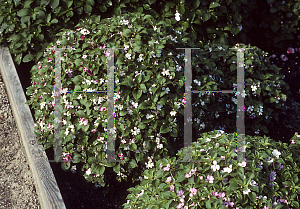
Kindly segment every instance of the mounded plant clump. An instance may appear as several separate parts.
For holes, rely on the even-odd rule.
[[[299,163],[294,161],[294,154],[299,155],[299,150],[294,149],[300,144],[300,142],[293,140],[289,146],[284,143],[275,141],[266,137],[257,137],[245,136],[246,148],[246,162],[239,163],[233,159],[237,156],[236,141],[236,133],[227,134],[222,131],[213,131],[209,133],[203,133],[201,137],[189,147],[179,151],[176,157],[161,159],[155,162],[155,167],[148,169],[143,172],[144,180],[138,185],[129,189],[131,193],[127,197],[127,203],[124,204],[124,209],[133,208],[185,208],[214,208],[219,209],[224,208],[299,208],[300,182],[298,177],[300,172]],[[188,162],[178,162],[184,159],[184,153],[187,149],[191,150],[191,157]],[[295,139],[300,137],[300,135],[294,137]]]
[[[55,48],[69,48],[61,51],[62,73],[62,103],[64,103],[62,114],[62,138],[63,158],[66,162],[61,165],[66,170],[79,166],[78,170],[88,181],[97,182],[104,187],[110,178],[115,177],[119,180],[131,178],[135,181],[142,181],[141,173],[147,168],[152,168],[157,160],[168,157],[174,157],[178,149],[183,148],[176,145],[183,140],[182,134],[183,124],[181,120],[177,120],[176,116],[183,117],[185,104],[184,95],[184,74],[185,56],[177,48],[192,47],[201,47],[196,56],[192,57],[193,75],[197,80],[197,86],[191,85],[196,90],[206,90],[229,89],[228,84],[236,83],[236,50],[228,50],[229,46],[218,47],[209,45],[193,44],[188,34],[182,31],[174,31],[170,34],[165,33],[171,30],[169,21],[155,21],[151,15],[135,14],[126,14],[108,19],[104,19],[100,22],[88,20],[77,25],[74,31],[66,30],[59,33],[57,42],[49,46],[43,57],[37,65],[31,69],[33,85],[28,88],[27,95],[31,97],[28,102],[35,111],[35,132],[39,144],[44,144],[44,150],[54,145],[54,100],[55,96],[54,85]],[[269,64],[268,60],[260,50],[254,47],[250,54],[245,51],[245,93],[245,104],[249,111],[246,112],[246,131],[255,132],[251,127],[264,129],[265,123],[271,123],[270,117],[276,118],[276,112],[284,105],[286,85],[280,79],[279,69]],[[115,48],[114,52],[115,74],[114,113],[115,127],[111,130],[107,130],[107,71],[107,61],[110,54],[108,48]],[[118,163],[107,163],[107,135],[108,131],[115,136],[115,159],[122,161]],[[228,98],[229,107],[225,102],[215,104],[227,110],[223,114],[225,119],[228,110],[234,112],[236,99]],[[206,110],[214,110],[215,106],[210,106],[208,98],[201,101]],[[197,122],[203,119],[199,113],[203,114],[200,108],[193,107],[193,114],[197,113]],[[102,91],[102,93],[78,93],[66,94],[67,91]],[[247,121],[250,114],[256,118],[254,125]],[[228,125],[235,127],[235,113]],[[223,79],[224,85],[216,78],[210,77],[213,74]],[[255,94],[250,91],[255,88]],[[193,127],[199,130],[199,125]],[[249,108],[259,112],[252,112]],[[216,119],[212,116],[209,120]],[[207,55],[208,50],[211,54]]]

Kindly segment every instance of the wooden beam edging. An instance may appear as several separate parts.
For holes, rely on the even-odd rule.
[[[64,202],[48,159],[42,145],[38,145],[36,139],[34,132],[34,121],[29,106],[25,102],[27,101],[24,93],[14,64],[8,47],[0,46],[0,72],[3,78],[13,113],[18,129],[21,138],[26,152],[27,159],[31,169],[42,209],[66,209]]]

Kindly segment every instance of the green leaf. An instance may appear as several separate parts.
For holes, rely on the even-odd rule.
[[[72,6],[73,2],[73,0],[69,0],[71,1],[67,1],[67,7],[70,8]]]
[[[41,2],[40,6],[42,7],[43,6],[47,6],[50,2],[50,0],[41,0]]]
[[[103,13],[107,11],[107,7],[106,6],[101,4],[99,7],[100,11]]]
[[[135,160],[133,158],[129,163],[129,168],[134,168],[138,166]]]
[[[281,27],[277,24],[272,24],[271,27],[272,30],[275,34],[280,28]]]
[[[242,18],[241,14],[237,13],[236,12],[233,16],[234,21],[239,24],[241,23]]]
[[[176,179],[177,180],[175,181],[179,183],[185,180],[186,179],[184,174],[182,173],[180,173]]]
[[[224,5],[220,6],[220,8],[219,8],[221,12],[227,13],[227,9],[226,6],[222,6]]]
[[[256,197],[257,197],[255,192],[251,192],[249,195],[249,199],[250,198],[252,202],[256,202]]]
[[[50,6],[53,10],[57,8],[59,4],[59,0],[51,0]]]
[[[80,163],[81,159],[82,158],[80,153],[74,152],[73,154],[73,158],[72,156],[73,163]]]
[[[194,8],[198,8],[200,4],[200,0],[194,0],[193,2],[193,6]]]
[[[158,178],[158,179],[162,177],[164,173],[164,170],[160,169],[160,170],[156,172],[156,178]]]
[[[139,104],[138,108],[141,109],[148,109],[148,106],[146,102],[143,102]]]
[[[130,36],[131,31],[129,29],[125,29],[123,32],[123,36],[127,37],[131,37]]]
[[[211,17],[211,14],[209,13],[205,13],[203,16],[203,20],[204,22],[208,21]]]
[[[231,72],[232,71],[236,71],[237,70],[237,66],[235,64],[231,64],[230,67]]]
[[[238,189],[239,188],[241,187],[236,183],[234,182],[229,185],[229,189],[233,191]]]
[[[276,13],[277,11],[278,10],[274,7],[271,7],[270,9],[270,13]]]
[[[167,127],[164,123],[160,128],[160,133],[168,133],[169,131],[169,127]]]
[[[269,133],[269,132],[266,126],[264,126],[264,125],[259,128],[261,130],[265,133]]]
[[[297,208],[299,208],[299,203],[296,201],[292,201],[292,205],[296,207]]]
[[[20,18],[21,17],[28,15],[28,9],[22,9],[18,11],[17,14]]]
[[[146,84],[142,84],[141,83],[140,88],[142,91],[147,91],[147,89],[145,85]]]
[[[31,54],[27,54],[23,59],[23,62],[30,62],[34,57],[35,56]]]
[[[59,23],[58,22],[58,20],[56,19],[52,19],[50,23],[53,24]]]
[[[220,4],[216,2],[212,2],[209,7],[209,9],[215,8],[220,6]]]
[[[24,7],[25,8],[29,8],[31,3],[34,1],[32,0],[27,0],[26,2],[25,0]]]
[[[120,111],[119,115],[122,116],[126,115],[127,113],[127,111],[123,110],[121,111]]]
[[[208,201],[206,203],[206,208],[211,208],[211,203],[209,198]]]
[[[141,122],[138,124],[138,128],[141,129],[145,129],[146,125],[147,124]]]
[[[291,16],[292,18],[293,14],[289,12],[289,13],[286,14],[286,17],[290,18]]]
[[[119,173],[120,171],[120,163],[118,164],[117,165],[113,167],[113,169],[115,173]]]
[[[177,137],[178,135],[178,130],[173,128],[172,127],[172,132],[169,134],[173,137]]]
[[[76,111],[75,115],[79,117],[84,118],[85,117],[85,113],[81,110],[77,110],[79,111]]]
[[[92,6],[86,4],[84,7],[84,9],[85,13],[90,14],[91,14],[92,10]]]

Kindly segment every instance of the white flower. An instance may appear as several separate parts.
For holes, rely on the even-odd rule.
[[[131,59],[131,54],[127,53],[125,54],[127,55],[125,55],[127,59]]]
[[[243,190],[243,194],[248,195],[249,191],[250,193],[251,191],[249,188],[247,189],[244,191]]]
[[[267,162],[269,166],[273,161],[273,158],[269,157],[268,156]],[[274,151],[273,150],[273,152],[274,152]]]
[[[153,25],[154,31],[156,31],[157,27],[155,25],[154,27]]]
[[[180,21],[180,13],[178,13],[178,11],[175,13],[175,17],[176,21]]]
[[[149,169],[153,167],[154,167],[154,165],[152,161],[150,161],[147,163],[146,164],[147,169]]]
[[[138,59],[136,60],[139,62],[141,62],[143,60],[142,56],[144,55],[142,54],[140,54]]]
[[[246,167],[246,162],[241,162],[243,163],[238,163],[238,165],[242,167]]]
[[[226,172],[231,173],[232,171],[232,165],[231,165],[228,167],[223,168],[223,171],[220,172],[222,173]]]
[[[167,87],[166,90],[165,88],[167,95],[170,90],[169,87]]]
[[[215,173],[215,171],[220,169],[220,167],[221,166],[217,165],[217,161],[214,160],[213,162],[213,166],[212,164],[211,168]]]
[[[272,153],[276,158],[279,158],[279,154],[280,155],[282,154],[276,149],[274,149]]]
[[[139,103],[132,102],[133,107],[136,108],[137,108],[138,104]]]
[[[208,142],[212,140],[209,138],[206,139],[207,143]]]
[[[163,144],[161,144],[157,145],[158,150],[159,149],[162,149],[163,148]]]
[[[91,173],[91,168],[89,168],[86,172],[87,175],[90,175]]]
[[[146,119],[153,118],[155,116],[147,114],[146,117]]]
[[[240,32],[242,29],[242,25],[239,25],[238,27]]]
[[[172,111],[170,112],[171,116],[175,116],[176,115],[176,111]]]
[[[254,93],[257,89],[257,86],[255,86],[251,85],[252,90]]]
[[[134,131],[132,128],[131,131],[134,135],[136,135],[140,133],[140,129],[139,129],[135,127],[134,126]]]
[[[163,68],[163,70],[162,74],[165,76],[166,75],[170,75],[169,72],[169,70],[165,70],[165,68]]]

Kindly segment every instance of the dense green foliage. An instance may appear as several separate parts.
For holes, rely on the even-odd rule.
[[[221,131],[213,131],[213,133],[205,133],[195,142],[189,147],[179,151],[176,157],[157,160],[154,167],[143,172],[144,178],[140,184],[128,190],[132,193],[127,196],[127,203],[124,204],[124,209],[135,208],[189,208],[193,209],[200,208],[212,208],[216,209],[225,208],[245,208],[249,209],[258,208],[299,208],[300,185],[299,176],[300,168],[298,162],[295,157],[299,156],[299,150],[295,149],[300,144],[299,140],[294,144],[289,145],[269,139],[268,137],[245,137],[246,147],[246,158],[247,162],[241,163],[231,160],[236,157],[236,133],[229,134],[225,134]],[[185,159],[184,153],[187,149],[191,149],[192,155],[189,163],[181,163],[177,161]],[[294,136],[299,139],[300,136]]]
[[[78,93],[63,95],[63,102],[66,106],[63,110],[63,151],[72,155],[72,163],[83,163],[88,174],[84,174],[87,180],[97,182],[103,185],[110,173],[103,173],[107,169],[119,175],[118,180],[125,179],[129,176],[136,180],[150,163],[167,156],[175,156],[178,149],[178,142],[182,143],[183,137],[180,129],[183,125],[180,119],[184,113],[184,57],[177,48],[185,44],[192,47],[200,47],[190,42],[189,35],[183,31],[174,31],[174,37],[165,31],[170,30],[171,25],[162,21],[156,21],[151,15],[138,14],[126,14],[99,21],[88,20],[81,23],[72,31],[67,30],[57,34],[58,38],[52,49],[48,48],[40,62],[32,70],[32,79],[33,85],[28,89],[27,94],[31,98],[28,102],[35,111],[36,125],[35,132],[40,143],[44,144],[45,149],[53,146],[54,140],[53,130],[54,120],[53,112],[55,48],[64,48],[71,47],[62,52],[62,87],[64,91],[76,91],[91,90],[102,91],[107,90],[107,65],[108,53],[107,48],[116,48],[114,55],[115,67],[115,136],[116,158],[123,160],[119,163],[107,163],[107,128],[106,124],[107,112],[107,93],[88,94]],[[252,134],[258,129],[268,132],[266,125],[276,119],[285,99],[287,86],[280,79],[279,69],[271,65],[263,52],[255,47],[249,52],[245,52],[245,99],[247,107],[253,106],[253,110],[247,111],[246,117],[251,115],[257,118],[250,124],[250,118],[246,118],[246,130]],[[230,83],[236,83],[236,50],[229,50],[227,44],[217,48],[208,44],[192,57],[193,77],[200,81],[202,85],[192,85],[193,89],[202,90],[230,89]],[[202,122],[205,118],[209,124],[214,118],[206,118],[198,112],[219,111],[223,118],[232,110],[232,115],[219,123],[235,126],[236,113],[235,96],[226,95],[228,104],[224,102],[219,106],[215,100],[199,95],[194,107],[198,102],[202,103],[203,108],[193,107],[194,118]],[[62,165],[68,170],[71,165],[71,159]],[[260,83],[256,93],[252,93],[251,87]],[[211,74],[218,76],[224,83],[218,83],[218,78],[212,78]],[[199,130],[199,124],[194,123],[194,128]],[[267,116],[271,117],[267,120],[263,120]],[[96,176],[90,176],[89,171]],[[225,109],[224,104],[230,105]],[[279,101],[278,95],[283,99]],[[176,121],[180,121],[178,126]]]
[[[71,29],[82,19],[96,16],[102,19],[122,14],[122,10],[132,13],[138,12],[150,15],[157,20],[162,20],[171,24],[173,28],[181,28],[190,34],[193,42],[205,43],[209,42],[221,44],[227,44],[232,45],[238,41],[247,44],[252,40],[252,45],[259,45],[263,48],[269,46],[280,48],[284,46],[286,40],[296,40],[299,32],[298,24],[299,18],[299,4],[298,0],[283,1],[279,0],[255,1],[239,0],[235,1],[231,0],[222,1],[216,0],[196,0],[192,1],[176,0],[161,1],[151,0],[86,0],[39,0],[35,1],[31,0],[0,0],[0,42],[8,42],[10,50],[16,63],[27,62],[33,60],[37,62],[45,49],[49,43],[54,41],[55,35],[62,29]],[[173,18],[177,10],[181,16],[181,21],[177,21]],[[259,40],[254,39],[259,36]]]

